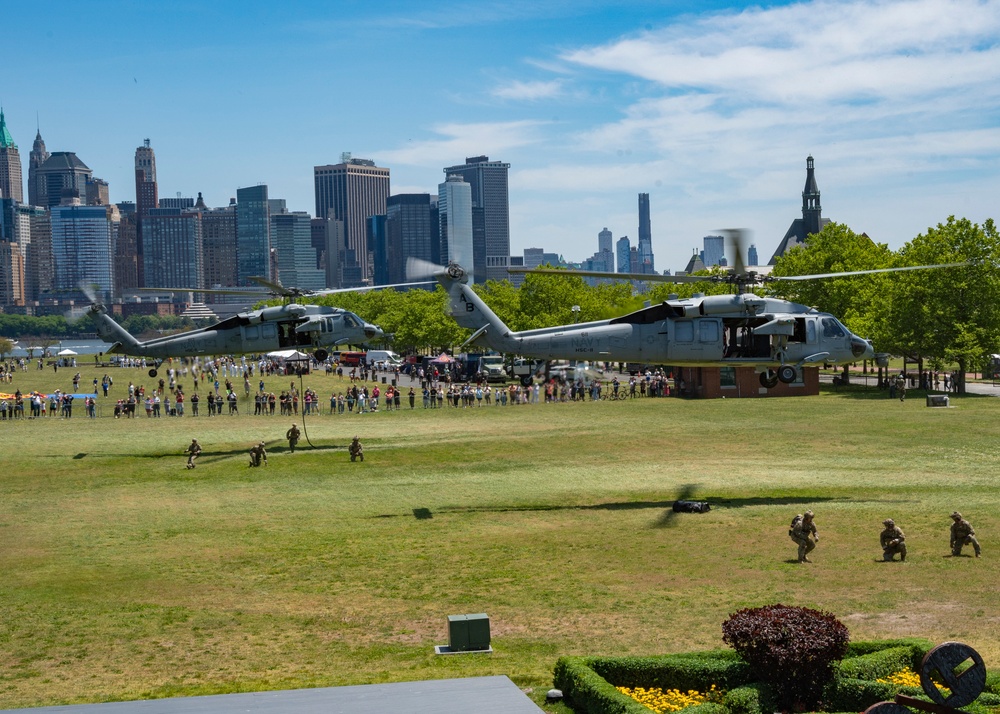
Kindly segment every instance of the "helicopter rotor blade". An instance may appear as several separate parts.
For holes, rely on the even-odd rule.
[[[91,303],[95,305],[101,302],[95,289],[96,286],[83,280],[81,280],[79,284],[79,288]]]
[[[284,287],[279,283],[271,281],[261,276],[248,276],[248,279],[268,289],[274,294],[289,297],[299,294],[300,291]]]
[[[715,276],[668,275],[637,273],[618,273],[601,271],[576,270],[549,268],[530,268],[518,266],[509,266],[507,272],[517,274],[547,274],[567,276],[581,276],[623,280],[629,280],[653,282],[681,283],[716,282]]]
[[[364,286],[349,288],[341,288],[317,290],[311,290],[301,291],[304,296],[323,296],[332,294],[358,292],[364,292],[389,288],[406,287],[434,284],[435,281],[428,280],[419,281],[379,285]]]
[[[737,276],[746,273],[746,256],[753,236],[747,229],[725,229],[720,231],[724,239],[724,254],[727,259],[728,266]]]
[[[435,279],[446,274],[447,267],[417,258],[411,257],[407,260],[406,269],[406,278],[409,280],[422,280]]]
[[[859,275],[919,270],[961,267],[973,264],[969,261],[955,263],[897,267],[865,270],[794,276],[765,276],[766,281],[800,281],[816,279],[825,279]]]

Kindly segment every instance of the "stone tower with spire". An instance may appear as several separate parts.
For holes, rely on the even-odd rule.
[[[39,187],[39,177],[36,173],[37,169],[50,157],[50,155],[40,134],[40,129],[38,127],[32,149],[29,155],[29,171],[28,186],[29,204],[36,206],[40,205],[41,198],[45,193],[45,187]]]
[[[768,265],[774,265],[777,259],[793,247],[804,243],[808,235],[819,233],[826,224],[830,223],[830,219],[823,219],[820,201],[820,193],[815,177],[813,156],[809,155],[807,159],[807,175],[805,185],[802,194],[802,218],[794,220],[770,260]]]
[[[20,203],[23,203],[23,186],[21,162],[17,146],[14,142],[6,126],[5,119],[2,107],[0,107],[0,197],[7,198],[12,198]]]

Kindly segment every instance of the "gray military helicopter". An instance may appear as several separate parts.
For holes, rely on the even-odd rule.
[[[515,332],[505,325],[469,286],[466,270],[454,263],[445,267],[412,260],[408,265],[408,278],[434,276],[450,296],[450,313],[460,326],[476,330],[465,344],[479,343],[499,352],[543,360],[557,359],[649,363],[679,366],[744,366],[757,368],[761,385],[767,388],[797,380],[804,365],[841,364],[877,358],[871,342],[852,333],[834,316],[804,305],[751,293],[749,287],[777,280],[795,281],[917,269],[956,267],[966,263],[867,270],[804,276],[769,276],[747,271],[740,255],[741,231],[727,231],[727,255],[735,256],[733,270],[719,276],[667,276],[545,269],[509,268],[512,273],[546,273],[643,281],[682,282],[724,282],[735,286],[734,294],[673,299],[612,319]],[[523,376],[520,381],[530,385],[532,376]]]
[[[106,352],[155,358],[155,366],[149,370],[149,375],[155,378],[159,364],[167,358],[224,354],[264,353],[284,349],[312,350],[316,359],[323,362],[328,356],[328,348],[346,344],[360,345],[386,337],[381,328],[344,309],[296,302],[299,298],[413,285],[421,283],[325,290],[305,290],[285,287],[261,278],[251,279],[269,289],[270,293],[262,293],[260,297],[279,296],[286,300],[285,304],[240,313],[209,326],[141,342],[118,324],[108,313],[106,307],[89,291],[88,296],[92,303],[88,311],[101,338],[114,344]],[[235,291],[196,290],[196,292],[231,292]]]

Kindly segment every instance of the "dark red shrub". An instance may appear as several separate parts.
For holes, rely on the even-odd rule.
[[[783,711],[816,709],[823,687],[834,677],[833,665],[845,655],[849,641],[849,633],[846,627],[831,614],[807,608],[778,605],[750,608],[735,612],[722,624],[723,640],[754,668],[761,680],[772,687],[779,706]]]

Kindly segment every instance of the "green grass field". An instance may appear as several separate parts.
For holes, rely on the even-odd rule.
[[[858,638],[913,636],[969,642],[992,667],[1000,666],[997,589],[1000,572],[1000,498],[996,486],[999,401],[988,397],[954,399],[952,409],[927,409],[913,391],[906,403],[845,389],[813,398],[695,401],[670,399],[426,411],[313,417],[305,422],[315,447],[287,453],[282,438],[290,420],[247,416],[118,420],[85,418],[79,401],[72,418],[0,422],[3,444],[0,480],[0,707],[9,707],[499,674],[543,697],[557,656],[565,654],[654,654],[721,646],[721,622],[737,608],[778,602],[832,610]],[[433,645],[446,643],[448,614],[489,613],[495,654],[435,657]],[[798,565],[787,531],[792,514],[813,508],[821,538],[810,565]],[[949,557],[949,513],[960,509],[976,528],[985,557]],[[910,554],[905,564],[879,562],[878,532],[885,517],[893,517],[906,533]],[[73,370],[20,373],[10,389],[68,389]],[[711,513],[672,515],[670,504],[690,487],[692,497],[712,501]],[[261,438],[272,448],[268,468],[247,469],[247,448]],[[196,471],[185,470],[182,451],[194,436],[206,447]],[[115,369],[112,397],[121,396],[129,379],[150,384],[143,372]],[[350,464],[345,447],[355,433],[365,442],[367,461]],[[305,380],[327,398],[337,378],[310,376]],[[290,379],[271,377],[267,388],[276,390]],[[89,387],[93,367],[80,369]]]

